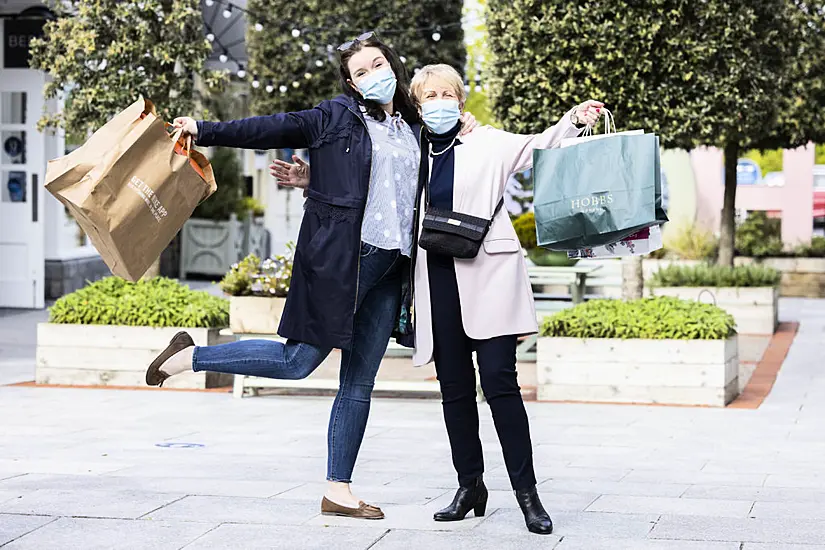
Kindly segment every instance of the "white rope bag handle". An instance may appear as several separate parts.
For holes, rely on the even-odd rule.
[[[607,108],[603,108],[605,123],[605,135],[609,134],[616,133],[616,129],[615,122],[614,118],[611,112]],[[583,133],[582,132],[582,137],[589,137],[594,135],[593,130],[593,126],[587,125]]]

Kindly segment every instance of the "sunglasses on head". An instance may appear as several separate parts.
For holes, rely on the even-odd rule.
[[[360,35],[354,39],[349,41],[345,42],[338,46],[337,51],[344,52],[348,50],[354,46],[357,42],[363,42],[372,38],[375,36],[375,32],[369,31]]]

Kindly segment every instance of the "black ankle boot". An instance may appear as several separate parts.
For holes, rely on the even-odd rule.
[[[471,509],[477,518],[485,515],[488,497],[488,492],[482,478],[479,477],[466,487],[463,486],[459,488],[451,504],[447,507],[435,513],[434,518],[435,521],[462,521]]]
[[[525,518],[525,522],[529,531],[538,534],[551,534],[553,530],[552,520],[543,507],[540,500],[536,487],[534,486],[530,488],[515,491],[516,498]]]

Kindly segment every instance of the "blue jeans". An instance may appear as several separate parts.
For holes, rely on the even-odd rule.
[[[333,404],[328,430],[328,455],[327,480],[350,483],[369,415],[371,395],[378,369],[388,344],[400,305],[402,271],[406,262],[397,250],[387,251],[362,242],[361,249],[361,262],[356,310],[354,318],[353,345],[351,349],[342,351],[339,379],[339,389]],[[324,360],[332,349],[290,340],[285,343],[266,340],[248,340],[213,346],[195,348],[193,358],[193,371],[208,371],[291,380],[307,378]]]

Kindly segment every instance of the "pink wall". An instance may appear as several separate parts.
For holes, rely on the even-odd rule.
[[[787,245],[794,245],[811,240],[813,228],[813,169],[815,157],[813,144],[808,146],[784,152],[783,162],[785,185],[780,187],[770,187],[763,185],[744,185],[738,187],[736,205],[737,209],[782,211],[782,238]],[[691,152],[691,158],[697,189],[697,222],[708,229],[718,232],[723,201],[723,155],[721,150],[713,148],[700,148]]]

